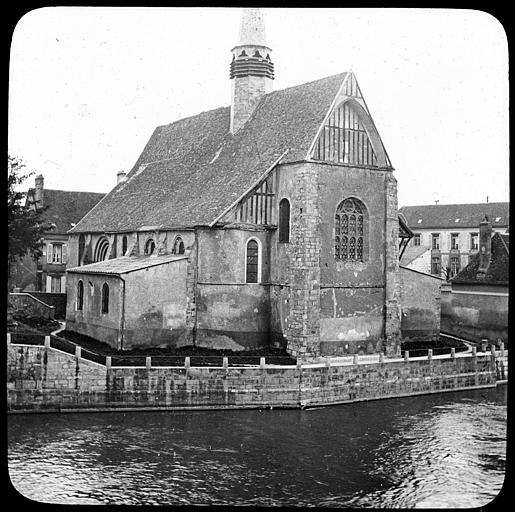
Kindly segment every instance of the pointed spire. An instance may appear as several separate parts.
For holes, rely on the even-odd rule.
[[[261,9],[257,8],[245,8],[243,12],[241,23],[239,39],[238,45],[256,45],[267,46],[266,41],[265,25]]]

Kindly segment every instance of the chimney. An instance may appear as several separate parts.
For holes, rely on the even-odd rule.
[[[234,134],[243,126],[250,117],[263,95],[272,91],[272,81],[274,77],[274,66],[270,58],[271,50],[266,43],[264,20],[260,9],[254,8],[246,8],[243,12],[241,23],[239,42],[232,50],[232,61],[230,67],[230,77],[232,81],[230,131]]]
[[[44,182],[44,178],[42,174],[40,174],[36,176],[35,181],[35,192],[34,196],[35,208],[39,208],[43,207],[43,198]]]
[[[127,177],[126,178],[126,173],[123,171],[119,171],[117,174],[117,184],[121,183],[122,182],[126,181]]]
[[[480,261],[478,270],[477,275],[477,279],[483,279],[487,271],[491,261],[491,249],[492,227],[491,223],[489,221],[486,215],[480,224],[479,233],[479,253]]]

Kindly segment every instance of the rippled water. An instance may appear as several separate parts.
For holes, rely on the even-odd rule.
[[[98,504],[221,504],[380,507],[475,507],[485,505],[497,495],[503,484],[506,459],[507,386],[491,389],[378,401],[308,410],[105,413],[18,415],[8,416],[8,442],[9,472],[13,485],[23,495],[33,500],[51,503]]]

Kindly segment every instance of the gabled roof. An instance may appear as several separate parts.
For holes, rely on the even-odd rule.
[[[119,184],[91,211],[70,232],[136,230],[144,226],[152,226],[159,229],[209,225],[239,198],[287,151],[280,163],[304,160],[320,126],[347,74],[343,73],[298,86],[270,93],[264,96],[245,125],[234,135],[229,133],[230,107],[224,107],[199,114],[156,129],[125,181]]]
[[[43,214],[43,218],[51,224],[55,224],[55,228],[51,229],[51,234],[65,234],[72,228],[72,224],[77,224],[105,195],[104,193],[69,191],[47,189],[43,189],[43,206],[48,207]],[[33,196],[36,189],[30,188],[27,194],[27,199],[29,203],[33,201]]]
[[[493,227],[507,227],[509,224],[509,202],[496,202],[494,203],[454,204],[447,205],[443,204],[411,206],[403,206],[399,211],[406,217],[408,224],[412,230],[430,229],[477,228],[486,214]]]
[[[425,252],[431,250],[426,246],[408,246],[405,250],[400,260],[400,265],[407,265],[425,253]]]
[[[452,280],[452,283],[487,284],[491,284],[508,285],[509,281],[509,234],[494,233],[492,237],[491,256],[491,262],[483,279],[478,280],[476,276],[479,268],[480,258],[479,253],[475,254],[467,266],[462,269]]]
[[[187,259],[187,255],[169,255],[153,256],[146,255],[138,256],[125,256],[113,259],[110,259],[94,263],[69,269],[66,270],[72,273],[95,274],[99,274],[118,275],[140,270],[155,266],[169,263],[174,261]]]

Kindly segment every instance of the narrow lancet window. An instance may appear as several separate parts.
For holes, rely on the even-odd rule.
[[[284,198],[280,201],[279,208],[279,242],[283,242],[285,243],[289,242],[290,228],[290,203],[288,199]]]
[[[104,283],[102,287],[101,306],[101,310],[102,314],[108,314],[109,310],[109,287],[107,283]]]
[[[259,245],[257,241],[252,239],[247,242],[246,257],[246,283],[259,283],[259,270],[260,256]]]
[[[184,254],[185,250],[184,242],[180,236],[177,236],[174,242],[173,253],[179,255],[180,255]]]
[[[79,280],[77,286],[77,310],[83,310],[84,290],[83,280]]]
[[[154,240],[150,238],[150,239],[147,240],[144,251],[146,255],[152,255],[155,249],[155,244]]]
[[[82,263],[85,250],[85,238],[83,234],[79,234],[78,249],[78,265],[80,266]]]

